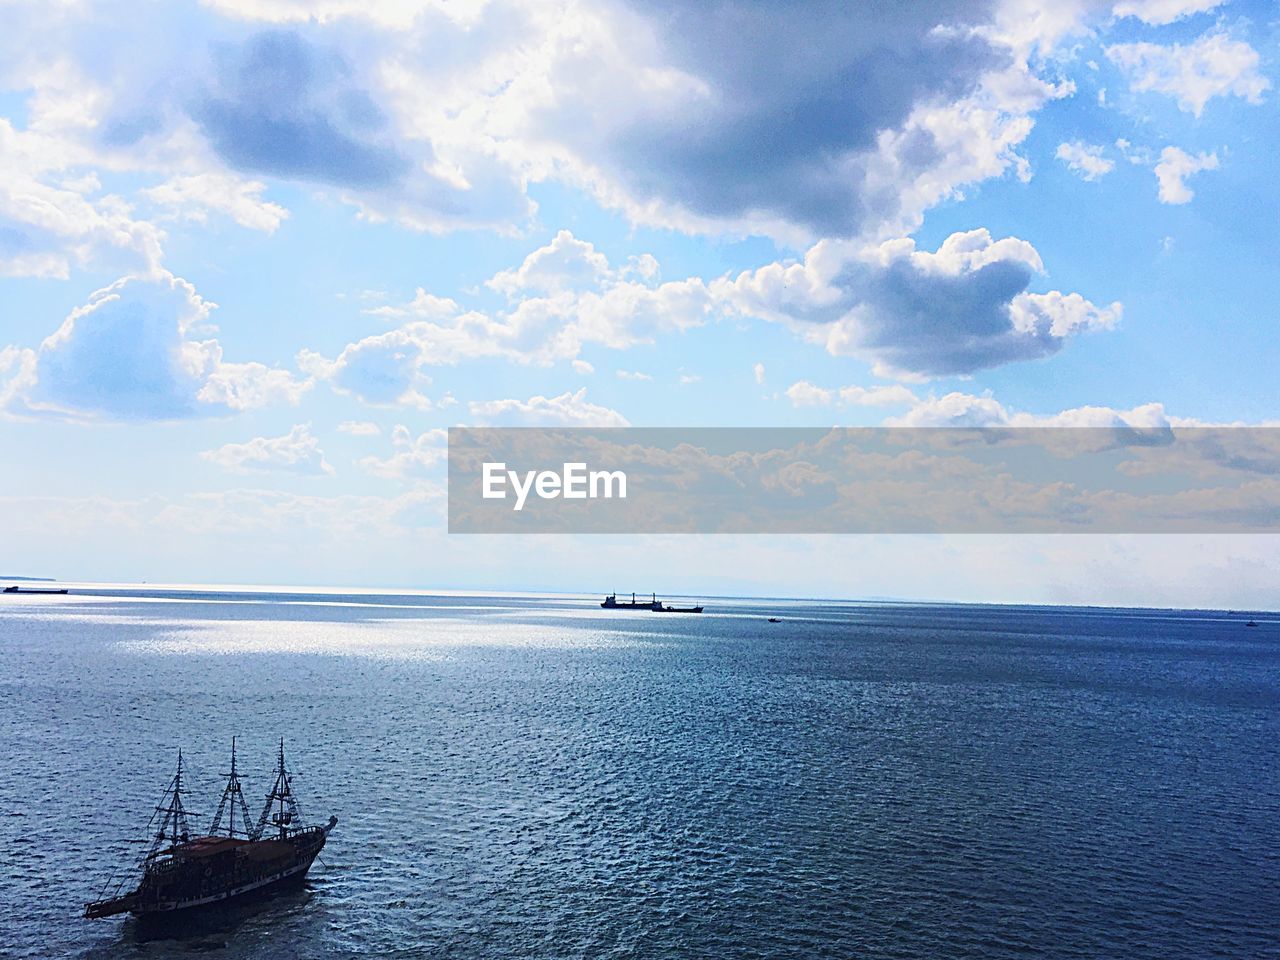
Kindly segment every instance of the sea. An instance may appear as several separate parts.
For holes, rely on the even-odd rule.
[[[705,598],[701,616],[601,610],[598,598],[88,586],[63,597],[0,596],[0,955],[19,958],[985,958],[1280,958],[1280,615],[1270,613]],[[146,852],[148,822],[183,749],[193,807],[207,827],[221,790],[233,735],[249,800],[265,796],[282,736],[305,818],[339,821],[303,888],[230,910],[157,927],[128,918],[82,920],[83,906]]]

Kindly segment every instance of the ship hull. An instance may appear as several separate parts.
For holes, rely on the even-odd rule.
[[[248,841],[217,837],[207,837],[178,848],[174,859],[148,870],[138,888],[125,896],[86,904],[85,917],[93,919],[128,913],[141,918],[167,916],[226,906],[236,902],[267,896],[277,889],[302,882],[338,820],[332,816],[327,825],[305,829],[278,841]],[[216,848],[213,853],[202,856],[194,851],[212,845]]]
[[[231,889],[188,901],[163,901],[136,906],[129,912],[141,919],[174,918],[209,911],[258,899],[266,899],[278,892],[302,885],[315,857],[310,861],[293,868]]]

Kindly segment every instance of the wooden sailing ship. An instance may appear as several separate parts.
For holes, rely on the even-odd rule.
[[[237,767],[236,746],[233,738],[230,769],[209,833],[198,835],[192,832],[183,798],[187,795],[181,750],[176,771],[150,825],[156,832],[141,865],[141,877],[134,888],[128,891],[129,877],[117,882],[107,895],[85,905],[84,917],[93,919],[128,913],[143,916],[171,914],[264,895],[284,885],[301,882],[338,821],[333,816],[322,826],[304,826],[285,760],[283,738],[280,743],[275,780],[257,823],[251,821]]]

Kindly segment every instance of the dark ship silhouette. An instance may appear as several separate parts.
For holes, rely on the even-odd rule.
[[[84,918],[93,919],[128,913],[143,917],[172,914],[265,894],[292,882],[300,884],[338,820],[332,816],[324,826],[302,826],[297,799],[285,764],[284,745],[281,739],[275,782],[256,825],[251,823],[236,764],[236,750],[233,738],[230,772],[210,830],[206,835],[192,835],[188,825],[189,812],[184,808],[183,759],[179,751],[177,770],[151,822],[161,821],[141,865],[142,877],[133,891],[124,892],[129,878],[117,882],[109,895],[85,905]],[[224,814],[228,817],[225,832],[222,826]]]
[[[646,611],[668,613],[702,613],[704,608],[700,605],[696,606],[678,607],[664,604],[656,599],[656,593],[651,595],[651,601],[636,601],[636,594],[632,592],[631,601],[618,601],[616,592],[605,597],[600,606],[605,610]]]

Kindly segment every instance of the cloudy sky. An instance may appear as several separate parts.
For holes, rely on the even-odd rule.
[[[1280,9],[1251,0],[984,0],[706,3],[207,0],[203,3],[64,3],[0,3],[0,568],[72,578],[595,591],[614,589],[1275,606],[1280,548],[1272,538],[449,538],[444,532],[444,429],[451,425],[1263,424],[1280,420],[1276,339]]]

